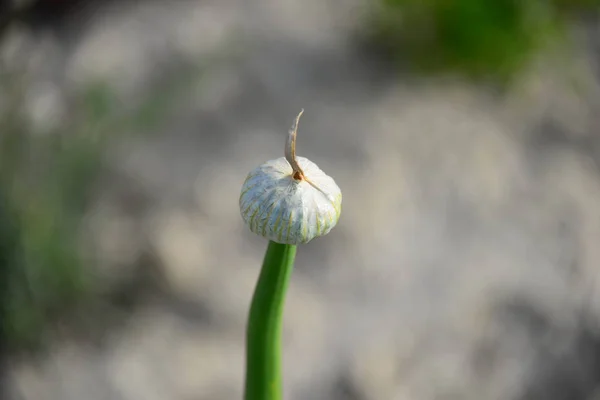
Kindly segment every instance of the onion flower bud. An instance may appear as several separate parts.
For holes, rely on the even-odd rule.
[[[334,179],[324,173],[316,164],[304,157],[296,157],[295,151],[298,123],[303,109],[296,118],[287,138],[284,157],[268,161],[251,171],[248,175],[242,187],[239,203],[242,218],[251,231],[277,243],[294,245],[306,243],[318,236],[326,235],[337,224],[341,212],[342,194]]]

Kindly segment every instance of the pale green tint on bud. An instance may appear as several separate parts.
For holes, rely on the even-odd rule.
[[[286,146],[286,156],[266,162],[250,172],[243,185],[239,201],[241,215],[251,231],[278,243],[295,245],[309,242],[313,238],[327,234],[337,223],[340,217],[342,197],[341,191],[333,179],[324,173],[316,164],[305,158],[295,156],[295,140],[298,120],[302,112],[296,119]]]

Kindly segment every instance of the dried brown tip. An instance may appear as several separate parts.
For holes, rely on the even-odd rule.
[[[292,176],[296,181],[300,181],[304,180],[327,197],[328,197],[326,193],[314,183],[305,176],[303,172],[296,159],[295,147],[296,143],[297,132],[299,120],[305,110],[303,108],[297,116],[291,129],[290,129],[285,149],[285,157],[288,162],[291,166],[293,170]]]
[[[304,174],[296,159],[296,142],[297,132],[299,120],[305,109],[302,109],[296,118],[287,138],[285,150],[285,157],[288,162],[293,169],[293,173],[292,175],[295,180],[304,180]]]

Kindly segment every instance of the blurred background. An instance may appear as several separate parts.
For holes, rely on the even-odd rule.
[[[247,173],[262,162],[282,156],[286,132],[301,107],[306,110],[299,129],[298,151],[336,179],[344,194],[342,218],[333,233],[300,247],[286,305],[284,351],[286,398],[293,400],[599,400],[600,396],[600,18],[597,0],[187,0],[169,1],[32,0],[0,2],[0,397],[11,400],[241,400],[244,370],[244,331],[249,303],[267,242],[244,227],[238,208],[239,191]]]

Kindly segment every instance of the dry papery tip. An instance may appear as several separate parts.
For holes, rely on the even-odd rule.
[[[285,157],[288,162],[291,166],[293,170],[292,176],[294,180],[299,181],[304,180],[327,197],[328,197],[326,193],[315,184],[308,179],[305,175],[298,163],[296,159],[296,140],[299,121],[300,118],[304,112],[302,108],[300,112],[297,116],[289,132],[288,138],[286,143],[285,152]]]
[[[295,119],[295,120],[291,128],[286,142],[285,153],[285,157],[288,162],[293,170],[293,178],[298,181],[305,179],[304,174],[296,159],[296,142],[297,132],[299,120],[303,113],[305,109],[302,109]]]

